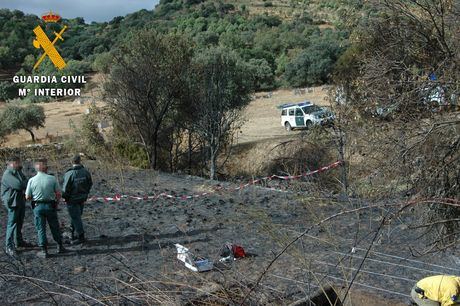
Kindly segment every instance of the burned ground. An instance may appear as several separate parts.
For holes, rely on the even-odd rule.
[[[333,285],[342,295],[364,257],[367,258],[352,288],[350,297],[354,305],[399,305],[407,299],[414,282],[424,276],[438,273],[459,274],[460,264],[457,257],[449,253],[436,253],[418,258],[411,257],[413,250],[423,246],[422,232],[407,229],[412,217],[410,212],[391,219],[376,235],[376,230],[390,209],[376,208],[342,215],[313,228],[273,264],[255,289],[256,281],[270,261],[284,246],[301,232],[320,220],[346,210],[371,204],[354,201],[340,202],[333,196],[312,191],[300,193],[270,190],[261,186],[253,186],[238,192],[222,191],[191,200],[172,200],[163,198],[143,201],[128,199],[112,202],[96,201],[86,204],[84,216],[88,242],[82,246],[69,247],[68,253],[44,260],[35,257],[36,249],[22,251],[17,261],[2,254],[0,258],[0,304],[24,304],[73,303],[134,305],[139,304],[240,304],[252,287],[253,291],[245,304],[287,304],[313,294],[321,286]],[[175,195],[194,194],[214,190],[217,183],[194,177],[165,174],[152,171],[106,169],[93,161],[87,165],[94,174],[95,186],[92,195],[111,195],[120,194],[140,195],[166,193]],[[174,243],[184,244],[196,255],[218,260],[221,248],[227,241],[241,245],[253,256],[225,265],[220,263],[214,271],[199,274],[190,271],[177,260]],[[31,241],[36,242],[31,209],[27,209],[24,236]],[[60,221],[68,224],[68,215],[62,204],[59,213]],[[5,210],[1,210],[1,227],[5,228]],[[367,256],[365,252],[373,240],[373,247]],[[227,187],[238,186],[231,183],[222,183]],[[56,172],[61,173],[63,166],[59,166]],[[279,187],[275,181],[270,187]]]

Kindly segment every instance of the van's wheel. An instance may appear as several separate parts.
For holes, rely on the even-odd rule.
[[[313,125],[312,121],[308,120],[307,120],[305,124],[305,127],[308,129],[310,129]]]
[[[291,131],[292,129],[292,128],[289,122],[287,122],[286,121],[285,126],[286,131]]]

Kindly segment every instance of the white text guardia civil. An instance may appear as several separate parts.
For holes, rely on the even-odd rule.
[[[54,76],[19,76],[17,75],[13,77],[13,82],[17,84],[51,84],[55,83],[76,84],[85,84],[86,82],[85,76],[62,76],[58,77]]]

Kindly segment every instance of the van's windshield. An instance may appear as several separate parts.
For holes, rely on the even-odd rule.
[[[316,105],[309,105],[311,106],[306,106],[302,108],[303,110],[306,114],[310,114],[316,112],[322,111],[322,108]]]

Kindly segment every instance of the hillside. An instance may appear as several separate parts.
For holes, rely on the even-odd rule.
[[[352,3],[339,0],[310,0],[306,1],[278,0],[258,0],[254,1],[246,0],[242,0],[232,1],[224,0],[223,3],[234,6],[235,10],[241,10],[249,12],[252,15],[257,15],[266,14],[281,17],[279,18],[290,20],[306,16],[310,18],[317,24],[335,24],[340,23],[340,14],[347,10]],[[177,9],[182,1],[160,1],[160,4],[157,9],[162,10],[168,10],[169,7],[173,7]],[[201,5],[206,2],[213,2],[211,1],[187,1],[193,5]],[[220,1],[214,1],[218,3]]]
[[[61,256],[54,255],[48,260],[35,258],[35,249],[22,251],[20,262],[8,260],[5,254],[0,255],[2,276],[0,291],[10,293],[0,295],[1,304],[45,304],[53,301],[58,304],[68,304],[75,301],[111,305],[125,304],[218,305],[239,304],[276,253],[300,232],[324,218],[349,208],[350,204],[319,194],[276,191],[284,184],[273,180],[268,186],[276,190],[255,186],[235,191],[239,184],[211,182],[197,177],[171,175],[148,170],[144,171],[102,164],[96,160],[84,162],[94,176],[95,186],[92,196],[99,197],[121,195],[137,196],[166,194],[175,196],[211,193],[205,196],[187,200],[160,198],[145,200],[122,198],[118,201],[90,200],[85,207],[84,221],[87,226],[88,242],[82,246],[69,247],[69,252]],[[373,232],[381,221],[375,217],[386,209],[377,209],[362,211],[361,221],[352,214],[345,214],[321,226],[316,226],[275,263],[254,291],[245,305],[285,305],[316,292],[319,285],[333,285],[340,291],[352,277],[372,241]],[[427,273],[452,273],[455,269],[455,255],[448,253],[428,255],[418,260],[409,259],[412,250],[423,243],[415,238],[423,231],[409,231],[406,225],[413,216],[405,213],[392,223],[390,231],[382,231],[355,282],[350,298],[355,306],[403,305],[414,282]],[[221,248],[227,242],[241,244],[252,256],[226,264],[217,264],[215,270],[201,274],[192,272],[176,259],[175,243],[183,244],[196,255],[218,261]],[[53,153],[52,171],[60,178],[65,168],[67,160]],[[24,234],[33,238],[34,232],[31,211],[27,210]],[[65,230],[68,226],[66,208],[62,205],[59,214]],[[0,225],[4,226],[5,218],[1,218]],[[54,244],[49,248],[54,254]]]
[[[236,53],[252,72],[255,90],[268,90],[284,86],[293,87],[321,85],[329,82],[335,64],[348,45],[347,40],[350,32],[339,22],[339,13],[348,7],[335,1],[309,1],[308,5],[290,1],[195,1],[176,0],[162,2],[152,11],[143,10],[126,16],[117,17],[109,22],[86,24],[82,18],[63,20],[62,23],[68,26],[63,42],[56,47],[69,63],[62,73],[73,75],[92,72],[107,72],[110,68],[110,56],[120,43],[126,40],[132,33],[141,29],[154,29],[160,32],[184,35],[194,43],[198,54],[200,50],[215,46],[220,46]],[[40,23],[50,32],[56,30],[60,25],[42,23],[38,16],[26,15],[19,11],[11,11],[3,9],[0,13],[0,38],[4,43],[1,48],[0,75],[15,72],[19,74],[50,74],[54,68],[47,59],[38,71],[31,71],[39,52],[30,44],[31,36],[31,29]],[[0,100],[10,100],[17,97],[17,88],[3,75],[0,84]],[[319,61],[322,65],[314,65]]]

